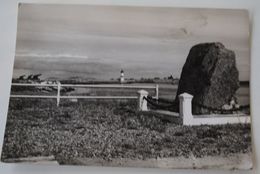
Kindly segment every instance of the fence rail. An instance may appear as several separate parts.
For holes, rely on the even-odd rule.
[[[137,108],[140,111],[150,111],[146,104],[148,103],[158,108],[166,110],[170,110],[172,108],[174,111],[176,107],[179,107],[179,116],[182,120],[182,125],[200,125],[205,124],[209,125],[241,123],[252,123],[249,115],[242,113],[232,113],[240,109],[237,109],[232,109],[229,115],[225,114],[205,115],[201,116],[197,115],[192,115],[192,100],[193,96],[187,93],[179,94],[179,104],[172,102],[167,105],[163,104],[159,104],[160,100],[158,97],[159,95],[159,85],[151,86],[147,86],[113,85],[92,85],[86,84],[88,85],[78,84],[59,84],[61,83],[53,84],[29,84],[13,83],[12,86],[46,86],[57,87],[57,95],[53,96],[39,95],[10,95],[10,97],[25,98],[52,98],[57,99],[57,105],[58,107],[61,99],[137,99],[138,103]],[[76,96],[60,95],[61,87],[80,87],[93,88],[97,87],[104,88],[123,88],[142,89],[138,91],[138,95],[134,96]],[[149,92],[143,89],[155,89],[155,96],[149,96]],[[218,110],[220,109],[210,108],[203,105],[199,107],[205,107],[209,109]],[[243,106],[241,109],[248,108],[250,106]],[[161,100],[166,103],[170,101]],[[157,99],[155,101],[151,99]]]
[[[155,91],[155,96],[153,96],[153,98],[158,99],[159,95],[159,85],[150,86],[146,85],[140,86],[136,85],[130,86],[132,85],[126,85],[122,84],[116,85],[107,84],[103,85],[97,84],[99,85],[91,84],[63,84],[59,83],[55,84],[42,84],[16,83],[12,83],[12,86],[25,86],[44,87],[57,87],[57,95],[53,96],[43,95],[15,95],[11,94],[10,97],[15,98],[52,98],[57,99],[57,106],[59,106],[60,100],[61,99],[138,99],[138,96],[81,96],[71,96],[63,95],[63,97],[60,93],[62,87],[67,87],[86,88],[116,88],[135,89],[154,89]]]
[[[61,87],[78,87],[95,88],[124,88],[141,89],[154,89],[158,88],[158,86],[157,84],[153,86],[145,85],[141,86],[137,85],[127,85],[121,84],[117,85],[105,84],[106,85],[102,84],[103,85],[99,84],[60,84]],[[59,83],[57,84],[40,84],[34,83],[36,84],[28,83],[12,83],[12,86],[39,86],[54,87],[58,87]]]
[[[31,83],[13,83],[10,85],[15,86],[41,86],[52,87],[56,87],[59,85],[57,84],[45,84]]]

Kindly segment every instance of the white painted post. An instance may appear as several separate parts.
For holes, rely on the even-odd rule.
[[[192,100],[193,96],[187,93],[184,93],[179,95],[179,113],[181,118],[182,116],[183,120],[183,125],[192,125],[193,116],[192,113]]]
[[[144,90],[140,90],[136,93],[138,93],[138,104],[137,102],[138,106],[137,107],[139,108],[136,108],[140,111],[148,111],[147,105],[147,101],[143,98],[148,96],[148,92]]]
[[[60,100],[60,94],[61,84],[62,83],[58,82],[57,87],[57,106],[59,106]]]
[[[159,86],[160,85],[156,84],[156,98],[157,102],[159,98]]]

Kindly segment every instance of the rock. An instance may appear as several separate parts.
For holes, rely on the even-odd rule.
[[[232,51],[225,48],[223,44],[219,43],[204,43],[193,46],[190,51],[186,61],[183,67],[175,100],[178,104],[179,101],[178,96],[185,92],[190,94],[194,96],[193,99],[192,110],[193,114],[207,114],[211,112],[208,109],[202,108],[198,105],[203,105],[212,108],[217,108],[221,109],[223,105],[228,104],[234,96],[236,91],[239,87],[239,73],[236,67],[235,53]]]

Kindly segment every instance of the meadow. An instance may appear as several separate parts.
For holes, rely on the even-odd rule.
[[[233,124],[209,126],[205,125],[199,126],[184,126],[173,123],[163,119],[157,113],[147,112],[141,112],[136,110],[136,100],[89,100],[79,99],[77,103],[63,98],[59,107],[56,107],[56,99],[27,99],[11,98],[10,101],[2,154],[2,161],[23,157],[47,156],[54,155],[56,160],[61,164],[77,164],[74,159],[81,158],[102,159],[106,161],[123,158],[144,160],[154,158],[189,157],[194,156],[200,158],[207,156],[228,156],[239,153],[251,153],[251,129],[249,124]]]

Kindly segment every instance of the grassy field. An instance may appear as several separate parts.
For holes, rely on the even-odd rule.
[[[61,100],[60,108],[56,106],[56,101],[51,99],[11,99],[10,102],[2,154],[2,161],[12,158],[54,155],[57,161],[61,164],[74,164],[70,159],[81,158],[101,158],[108,161],[115,158],[121,158],[140,159],[178,157],[182,156],[187,157],[193,156],[197,157],[212,156],[226,156],[237,153],[246,153],[251,152],[251,135],[250,124],[243,125],[239,124],[216,126],[183,126],[168,122],[159,118],[155,113],[136,112],[136,100],[79,100],[76,104],[67,100]]]

